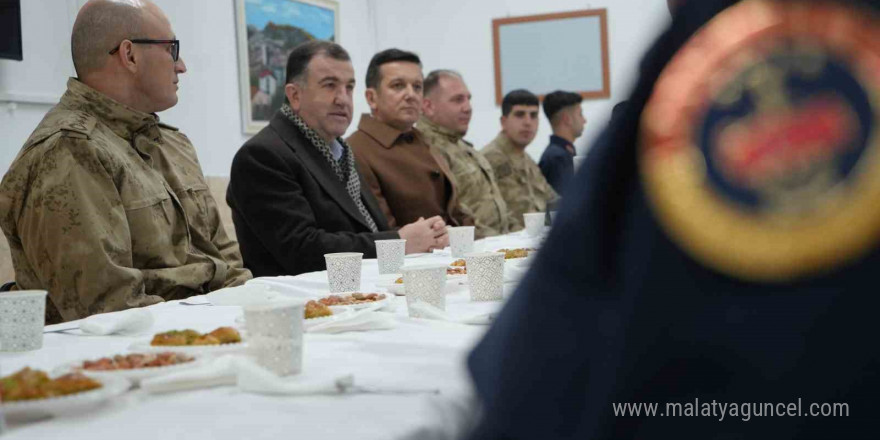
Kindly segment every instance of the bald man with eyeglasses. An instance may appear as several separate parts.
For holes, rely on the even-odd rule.
[[[177,104],[178,77],[187,71],[179,52],[180,46],[164,13],[150,1],[131,0],[125,1],[91,0],[79,11],[72,34],[72,55],[77,77],[69,79],[66,93],[30,136],[0,184],[0,224],[9,242],[16,276],[14,289],[48,289],[47,323],[80,319],[89,315],[154,304],[164,300],[179,299],[242,283],[252,276],[243,266],[238,244],[228,236],[220,220],[215,200],[211,197],[195,151],[188,138],[175,128],[160,122],[156,114]]]

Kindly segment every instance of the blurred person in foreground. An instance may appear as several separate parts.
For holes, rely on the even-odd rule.
[[[470,439],[784,439],[875,438],[880,389],[880,351],[873,347],[879,298],[870,293],[880,261],[880,162],[880,70],[880,1],[703,0],[684,3],[642,64],[641,75],[624,111],[599,138],[574,183],[586,191],[563,200],[557,221],[532,268],[468,361],[482,412]],[[655,403],[656,414],[646,414]]]
[[[538,165],[545,178],[558,194],[561,194],[563,189],[574,175],[574,159],[576,152],[573,142],[582,135],[586,124],[581,105],[582,99],[581,95],[573,92],[556,91],[546,95],[543,104],[543,110],[553,130],[550,140],[539,161]]]
[[[426,78],[424,84],[423,114],[417,125],[427,142],[446,159],[455,180],[462,210],[470,214],[475,220],[475,234],[479,238],[509,233],[509,218],[506,205],[498,187],[491,165],[469,142],[463,139],[470,124],[472,112],[470,91],[459,73],[449,70],[434,70]]]
[[[510,213],[510,231],[517,231],[524,228],[523,213],[546,212],[548,204],[554,202],[559,196],[548,183],[537,164],[525,150],[534,139],[537,133],[539,117],[539,101],[536,95],[526,90],[520,89],[509,92],[502,100],[502,115],[500,119],[502,130],[497,137],[480,151],[492,166],[500,190]]]
[[[441,216],[444,225],[457,226],[473,225],[473,218],[462,210],[458,202],[459,194],[448,165],[443,157],[427,143],[420,130],[414,127],[421,113],[424,81],[421,62],[417,54],[393,48],[379,52],[372,57],[367,70],[365,94],[371,113],[362,115],[357,130],[347,140],[354,150],[359,167],[391,226],[412,222],[424,217]]]
[[[315,39],[298,46],[289,54],[285,90],[287,101],[264,128],[241,148],[233,160],[227,196],[246,265],[258,276],[293,275],[325,269],[324,253],[363,252],[365,258],[376,258],[375,240],[405,238],[407,252],[426,252],[445,245],[443,223],[439,216],[419,220],[395,230],[390,227],[377,202],[356,166],[352,150],[341,138],[351,123],[355,82],[353,67],[348,53],[339,44]]]
[[[156,114],[177,104],[178,76],[186,72],[178,41],[165,14],[153,2],[91,0],[80,9],[72,33],[72,54],[77,78],[71,78],[59,104],[52,108],[34,131],[0,183],[0,224],[9,241],[16,274],[16,289],[48,289],[47,324],[72,320],[92,315],[197,295],[224,287],[241,284],[252,276],[243,266],[237,243],[227,236],[190,140],[175,128],[160,122]]]

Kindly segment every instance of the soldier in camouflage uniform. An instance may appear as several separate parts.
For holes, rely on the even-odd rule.
[[[425,80],[424,87],[423,114],[416,127],[422,132],[428,144],[442,155],[448,162],[460,195],[459,201],[462,210],[471,215],[475,220],[476,234],[478,238],[509,233],[509,217],[506,204],[497,185],[491,165],[471,144],[463,139],[467,131],[471,116],[470,93],[459,73],[447,70],[437,70],[429,74]]]
[[[133,44],[124,33],[108,36],[119,45],[109,56],[102,35],[81,39],[82,33],[109,32],[126,28],[108,20],[108,16],[140,28],[143,35],[158,39],[174,38],[166,17],[151,3],[139,6],[91,1],[81,10],[73,31],[74,60],[79,79],[69,79],[67,92],[33,132],[0,184],[0,225],[9,241],[18,289],[48,289],[47,321],[51,323],[77,319],[93,314],[155,304],[164,300],[183,298],[242,283],[252,276],[243,266],[237,243],[228,237],[220,221],[216,204],[210,195],[194,149],[187,137],[174,128],[161,123],[155,114],[176,104],[176,78],[186,70],[174,44]],[[100,54],[78,44],[97,43]],[[102,56],[104,62],[90,63]]]
[[[512,232],[524,228],[523,213],[546,211],[547,204],[557,199],[558,195],[546,180],[537,164],[524,150],[534,138],[537,132],[539,102],[535,95],[525,90],[513,90],[505,96],[502,103],[502,132],[481,151],[493,168],[502,195],[511,214],[510,219]]]

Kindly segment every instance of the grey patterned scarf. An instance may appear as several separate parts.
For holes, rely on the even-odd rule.
[[[341,182],[345,184],[347,192],[357,207],[372,232],[379,232],[374,220],[366,208],[361,197],[361,190],[359,176],[356,170],[354,157],[351,148],[340,138],[336,138],[343,148],[343,154],[339,162],[334,158],[329,145],[297,115],[293,111],[288,104],[283,104],[280,110],[299,130],[326,159]]]

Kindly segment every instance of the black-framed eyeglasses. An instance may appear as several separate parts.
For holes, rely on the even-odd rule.
[[[180,41],[176,39],[170,40],[141,39],[134,39],[130,40],[133,44],[171,44],[171,54],[174,62],[177,62],[179,58],[180,45]],[[109,54],[112,55],[119,51],[119,47],[123,44],[121,43],[109,52]]]

